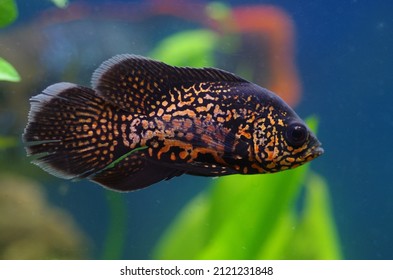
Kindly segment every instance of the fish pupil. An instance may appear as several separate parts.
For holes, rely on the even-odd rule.
[[[308,134],[307,128],[304,125],[296,123],[295,124],[291,124],[288,128],[286,135],[286,140],[293,146],[297,147],[303,145],[307,138]]]

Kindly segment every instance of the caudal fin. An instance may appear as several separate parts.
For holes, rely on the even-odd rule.
[[[48,87],[40,94],[31,99],[31,108],[28,119],[28,123],[23,134],[23,138],[27,146],[27,154],[35,157],[33,162],[48,172],[59,177],[69,179],[89,177],[102,170],[116,159],[129,152],[130,148],[124,145],[121,137],[119,116],[116,112],[116,108],[95,94],[94,90],[70,83],[58,83]]]

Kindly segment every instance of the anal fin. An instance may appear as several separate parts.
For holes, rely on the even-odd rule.
[[[142,151],[131,154],[123,159],[114,166],[113,167],[104,169],[100,172],[89,177],[89,179],[98,183],[110,189],[121,191],[131,191],[144,188],[163,180],[167,180],[181,175],[185,172],[179,170],[158,164],[156,162],[146,159]]]

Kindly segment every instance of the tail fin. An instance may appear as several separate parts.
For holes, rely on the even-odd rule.
[[[124,146],[120,132],[120,119],[116,114],[115,107],[96,95],[92,89],[69,83],[57,83],[47,88],[40,94],[31,99],[31,109],[23,136],[24,140],[27,144],[27,153],[37,157],[32,161],[48,172],[59,177],[69,179],[89,177],[102,170],[116,159],[130,151],[129,147]]]

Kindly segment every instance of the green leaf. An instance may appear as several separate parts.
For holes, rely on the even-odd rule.
[[[66,8],[68,5],[69,1],[67,0],[50,0],[51,2],[59,8]]]
[[[198,197],[185,208],[158,246],[155,256],[159,259],[256,259],[261,249],[269,245],[268,241],[282,217],[293,205],[298,194],[308,166],[304,166],[299,168],[281,173],[266,175],[235,175],[215,179],[210,193],[204,194],[205,198]],[[183,244],[194,244],[192,250]]]
[[[102,258],[106,260],[113,259],[121,259],[124,249],[126,241],[127,219],[127,213],[125,200],[125,196],[121,193],[110,191],[106,191],[106,196],[108,204],[110,217],[109,224],[107,231],[106,242],[104,242],[104,246]]]
[[[18,10],[16,4],[14,0],[0,0],[0,28],[4,27],[10,24],[15,21],[18,15]]]
[[[301,187],[301,183],[306,173],[308,166],[302,166],[302,167],[282,173],[261,175],[251,175],[247,176],[241,175],[223,178],[214,189],[212,205],[212,210],[210,214],[210,220],[213,227],[214,234],[211,235],[211,241],[202,253],[197,257],[203,259],[255,259],[261,247],[265,246],[269,236],[284,212],[293,205]]]
[[[169,64],[179,66],[205,67],[214,65],[213,51],[215,50],[218,43],[218,39],[216,33],[208,30],[194,30],[192,31],[179,32],[165,39],[159,43],[155,50],[153,50],[150,56],[156,59],[161,60]]]
[[[206,222],[206,218],[209,210],[209,199],[206,193],[202,193],[196,197],[188,204],[184,210],[180,212],[173,224],[163,236],[155,249],[155,256],[159,259],[194,259],[205,246],[209,230],[209,226]]]
[[[294,211],[288,212],[282,216],[279,225],[274,229],[266,246],[262,247],[257,259],[341,259],[342,255],[339,243],[339,239],[332,215],[332,211],[330,205],[327,182],[321,176],[311,172],[307,178],[305,188],[305,201],[301,215],[298,218]]]
[[[6,81],[15,82],[19,82],[21,79],[18,73],[12,65],[5,60],[1,58],[0,59],[0,81]]]
[[[0,150],[3,149],[9,148],[17,146],[17,139],[15,137],[5,136],[0,136]]]
[[[311,173],[308,178],[306,185],[306,197],[303,214],[300,219],[295,233],[292,239],[290,246],[288,258],[294,258],[294,252],[296,257],[298,260],[300,255],[303,259],[341,259],[342,257],[341,251],[339,245],[339,241],[333,218],[332,217],[327,184],[324,178],[315,173]]]

